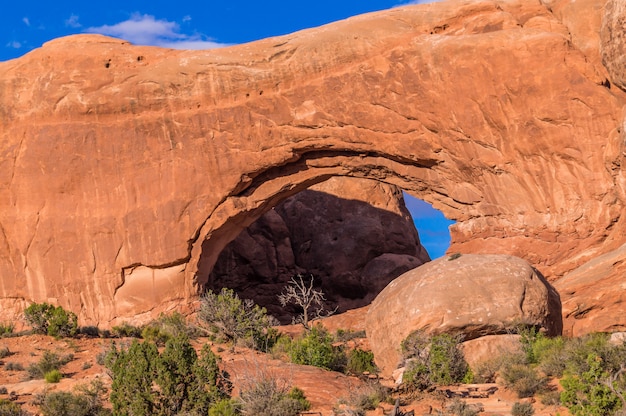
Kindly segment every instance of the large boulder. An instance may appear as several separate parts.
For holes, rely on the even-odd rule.
[[[351,178],[331,178],[287,199],[253,223],[222,251],[206,285],[210,289],[219,290],[223,287],[233,288],[242,298],[248,298],[267,308],[270,313],[284,322],[290,321],[296,311],[281,307],[277,302],[277,294],[281,292],[295,273],[314,274],[316,286],[325,293],[327,300],[326,309],[340,312],[367,305],[392,280],[403,273],[430,260],[428,253],[421,245],[411,217],[405,206],[401,190],[397,187],[370,180]]]
[[[389,374],[400,362],[400,347],[402,340],[415,330],[422,330],[432,334],[444,333],[457,334],[468,340],[487,335],[506,333],[520,324],[542,327],[549,335],[560,334],[562,328],[560,299],[558,294],[536,269],[520,258],[504,255],[456,255],[435,260],[408,272],[393,281],[378,295],[369,308],[366,320],[366,332],[377,363],[385,373]]]

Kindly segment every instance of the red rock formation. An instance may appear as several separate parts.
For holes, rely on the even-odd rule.
[[[313,274],[317,288],[325,293],[327,299],[326,310],[330,311],[336,308],[338,312],[367,305],[395,277],[430,260],[428,254],[421,245],[411,217],[404,204],[401,189],[374,181],[349,178],[332,178],[285,200],[246,229],[221,252],[206,286],[217,292],[224,286],[235,290],[241,298],[252,299],[285,324],[302,312],[281,307],[277,302],[277,294],[281,292],[295,273]]]
[[[21,58],[0,64],[0,300],[11,311],[30,301],[50,301],[79,313],[82,323],[106,325],[128,317],[145,317],[194,300],[199,286],[205,283],[221,250],[244,229],[281,200],[332,176],[364,177],[394,184],[429,202],[458,224],[452,228],[452,251],[509,254],[524,257],[552,280],[597,256],[622,246],[626,229],[623,120],[624,94],[609,84],[598,47],[603,0],[477,1],[458,0],[389,10],[290,35],[218,50],[180,51],[135,46],[110,38],[83,35],[55,40]]]
[[[462,336],[465,341],[488,335],[508,333],[520,324],[543,327],[549,335],[559,335],[562,329],[561,303],[557,292],[525,260],[505,255],[463,255],[440,258],[408,272],[391,282],[376,298],[369,307],[365,323],[368,339],[378,365],[385,374],[390,375],[400,362],[400,344],[412,331],[423,330],[431,334],[449,333]]]

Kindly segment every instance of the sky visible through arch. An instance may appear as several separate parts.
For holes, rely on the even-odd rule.
[[[403,193],[406,205],[411,214],[422,244],[426,248],[432,260],[438,258],[444,255],[450,244],[451,239],[448,227],[456,222],[445,218],[442,212],[434,208],[428,203],[412,196],[406,193]]]
[[[149,45],[181,49],[207,49],[243,43],[274,36],[278,36],[344,19],[352,16],[410,4],[428,3],[435,0],[318,0],[314,2],[288,2],[276,0],[255,1],[245,0],[216,1],[212,0],[177,2],[161,0],[109,0],[105,1],[61,0],[51,2],[35,1],[6,1],[0,14],[0,62],[21,56],[55,38],[74,34],[97,33],[124,39],[138,45]],[[420,239],[433,259],[442,256],[450,243],[448,227],[453,222],[446,219],[441,212],[433,209],[429,204],[405,194],[405,201],[420,234]]]

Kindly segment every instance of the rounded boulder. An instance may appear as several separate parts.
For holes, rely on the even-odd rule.
[[[558,293],[535,268],[523,259],[507,255],[454,255],[435,260],[409,271],[392,281],[373,301],[366,317],[366,332],[378,365],[387,376],[401,363],[401,341],[415,330],[423,330],[431,334],[447,333],[461,336],[465,341],[487,335],[507,333],[520,324],[537,326],[545,330],[548,335],[558,335],[562,330],[561,305]]]

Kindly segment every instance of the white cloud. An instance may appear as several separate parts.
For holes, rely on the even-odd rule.
[[[128,20],[112,25],[106,25],[88,28],[85,32],[92,33],[96,33],[121,38],[137,45],[147,45],[158,46],[177,49],[208,49],[226,46],[228,45],[214,42],[204,38],[200,35],[188,35],[180,32],[180,26],[175,22],[162,19],[158,20],[153,16],[147,15],[135,14]]]
[[[6,44],[6,48],[7,47],[15,49],[19,49],[22,47],[22,43],[18,41],[10,41],[10,42]]]
[[[69,27],[76,28],[83,26],[79,23],[79,16],[72,14],[69,18],[65,20],[65,25]]]
[[[187,22],[192,20],[191,16],[187,15],[183,17],[183,22]]]
[[[24,17],[23,19],[22,17],[22,21],[26,26],[30,26],[31,25],[28,17]]]

